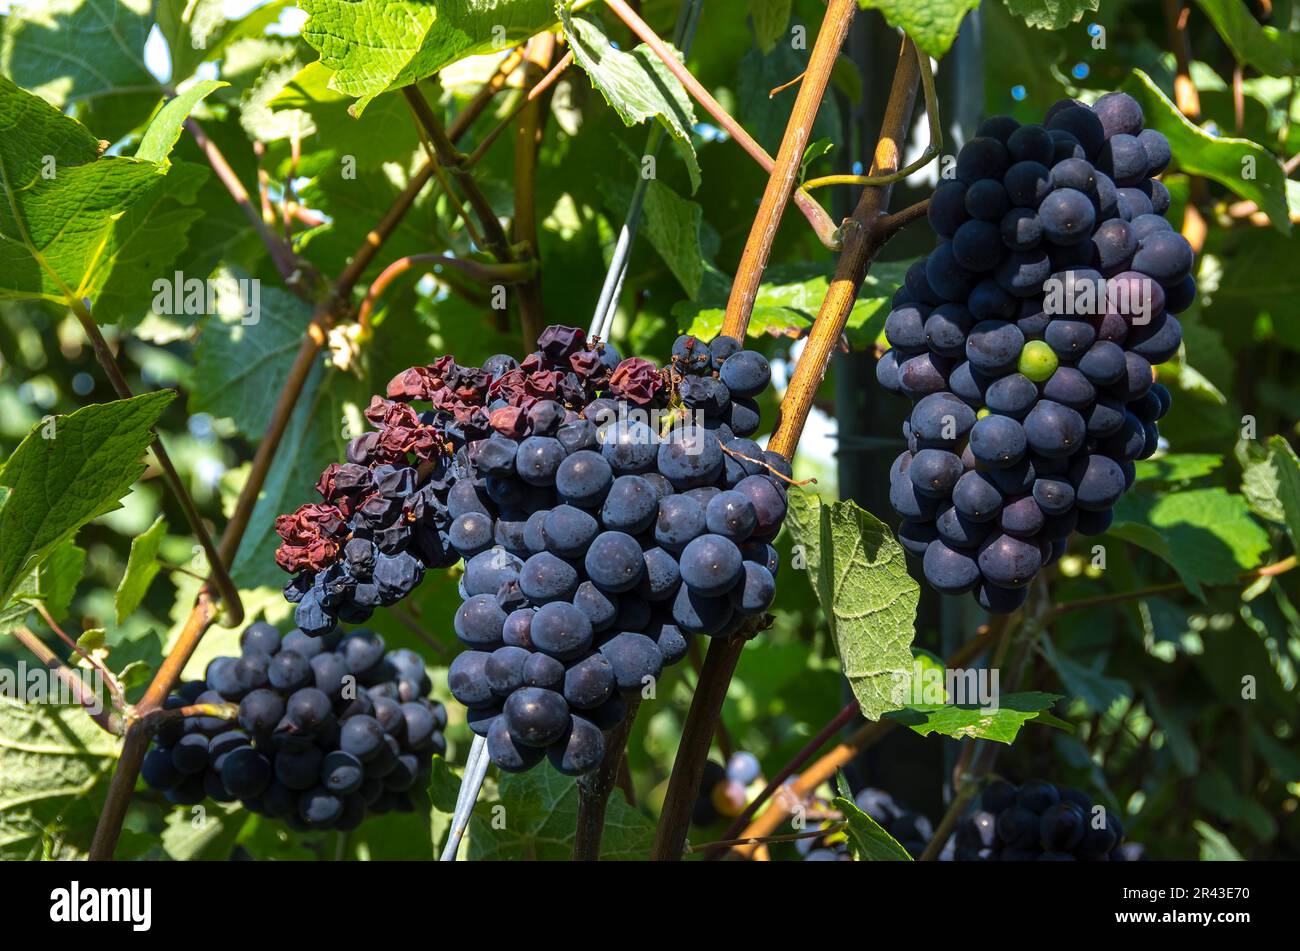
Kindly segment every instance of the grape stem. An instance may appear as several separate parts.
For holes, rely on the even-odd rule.
[[[921,55],[918,49],[917,60],[928,122],[929,142],[919,157],[903,168],[887,173],[863,176],[859,175],[833,175],[805,181],[803,187],[807,189],[836,184],[867,186],[892,184],[902,180],[923,168],[939,155],[943,146],[942,126],[933,72],[929,56]]]
[[[231,563],[239,548],[289,422],[333,322],[349,308],[353,290],[410,209],[432,175],[434,163],[426,162],[366,237],[333,284],[315,306],[303,340],[278,395],[267,430],[260,441],[249,472],[218,545],[213,565]],[[88,854],[91,860],[111,860],[151,736],[140,722],[154,710],[160,709],[217,613],[218,603],[211,580],[201,587],[173,646],[125,726],[125,738]],[[470,105],[480,113],[490,99],[480,91]],[[456,137],[465,134],[473,121],[457,121],[451,128]],[[499,70],[485,88],[499,89]]]
[[[273,263],[287,286],[296,294],[303,296],[308,295],[308,286],[319,281],[319,275],[295,253],[288,241],[275,233],[259,208],[255,207],[245,187],[217,145],[210,139],[196,120],[192,117],[185,119],[184,124],[221,183],[244,214],[267,249]]]
[[[628,700],[625,718],[605,736],[605,751],[601,762],[595,770],[580,777],[577,781],[579,800],[573,852],[573,861],[597,861],[600,856],[601,843],[608,800],[617,781],[625,756],[626,747],[640,705],[640,695]]]
[[[123,720],[115,707],[104,703],[99,697],[89,691],[84,681],[71,668],[67,667],[49,647],[44,644],[36,634],[21,624],[10,632],[15,639],[56,675],[87,714],[101,729],[115,736],[121,736],[124,728]]]
[[[100,658],[93,657],[66,633],[49,612],[43,601],[36,601],[33,606],[49,628],[88,665],[99,671],[119,708],[124,707],[126,703],[124,693],[117,679]]]
[[[636,12],[623,0],[606,0],[606,4],[673,74],[687,91],[766,173],[772,175],[777,163],[722,106],[690,72],[676,55]],[[794,201],[811,225],[821,243],[831,250],[840,250],[839,237],[832,218],[812,196],[801,188],[795,191]],[[831,8],[842,11],[837,15],[847,21],[843,24],[845,32],[856,7],[843,12],[849,5],[842,0],[832,0]],[[795,162],[796,174],[806,140],[801,140]],[[825,87],[824,81],[815,101],[818,106]],[[823,29],[831,19],[829,11],[823,22]],[[808,74],[812,72],[813,62],[810,58]],[[843,39],[835,48],[837,54]],[[808,85],[806,74],[804,86]]]
[[[784,474],[765,461],[753,458],[724,444],[720,447],[724,453],[733,457],[758,465],[767,470],[769,474],[793,486],[802,487],[811,484],[816,484],[818,480],[814,477],[803,480],[796,480]]]
[[[893,185],[887,183],[865,187],[854,214],[843,226],[844,246],[830,287],[822,304],[781,405],[781,421],[768,446],[791,460],[815,398],[817,391],[872,260],[890,236],[875,229],[887,206]],[[744,642],[742,637],[712,641],[687,719],[672,772],[652,856],[658,860],[679,860],[684,846],[692,808],[728,684],[738,662]],[[885,175],[901,166],[902,140],[914,108],[919,79],[918,53],[912,42],[904,37],[870,171],[874,175]],[[743,339],[749,310],[734,293],[728,305],[723,332]],[[837,58],[840,46],[823,45],[820,33],[809,61],[809,75],[816,74],[820,57]],[[838,13],[840,6],[833,1],[827,8],[827,19]]]

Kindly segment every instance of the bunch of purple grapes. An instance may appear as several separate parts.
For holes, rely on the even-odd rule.
[[[1018,786],[998,780],[982,790],[979,808],[968,813],[960,820],[951,843],[954,858],[959,861],[1127,861],[1141,858],[1141,847],[1124,843],[1124,829],[1119,819],[1080,790],[1056,785],[1042,780],[1033,780]]]
[[[727,336],[705,342],[689,335],[677,338],[668,367],[629,357],[573,328],[552,325],[524,361],[497,354],[479,368],[458,367],[448,358],[399,374],[366,413],[381,429],[352,441],[346,466],[332,466],[318,485],[326,501],[281,518],[279,562],[297,575],[286,589],[301,629],[311,634],[406,596],[426,569],[465,560],[454,631],[468,649],[452,662],[448,684],[498,767],[509,772],[527,770],[547,756],[565,774],[583,774],[601,761],[605,732],[625,718],[623,694],[638,691],[685,655],[693,635],[729,636],[769,607],[775,592],[776,553],[771,544],[785,517],[789,462],[750,439],[761,423],[755,398],[772,382],[768,361]]]
[[[145,781],[176,805],[196,805],[206,798],[219,802],[240,801],[249,811],[282,820],[293,830],[354,829],[368,815],[413,809],[409,792],[429,779],[433,756],[445,754],[446,710],[428,696],[432,687],[422,657],[409,650],[386,651],[382,636],[363,628],[314,638],[295,628],[283,636],[270,624],[258,621],[242,631],[239,657],[217,657],[206,668],[205,680],[183,683],[166,702],[166,709],[208,704],[238,704],[236,721],[206,714],[169,719],[157,733],[140,772]]]
[[[903,520],[897,535],[907,551],[921,557],[926,580],[943,594],[971,593],[989,611],[1004,613],[1021,606],[1034,575],[1060,557],[1072,532],[1096,536],[1111,525],[1114,505],[1135,480],[1135,463],[1158,449],[1157,421],[1170,410],[1170,392],[1154,380],[1153,366],[1174,357],[1183,339],[1177,315],[1191,305],[1196,293],[1191,245],[1164,220],[1171,198],[1158,176],[1172,160],[1166,137],[1144,126],[1141,106],[1125,93],[1109,93],[1089,107],[1068,99],[1049,108],[1043,125],[1021,125],[1007,116],[986,120],[957,156],[956,177],[937,187],[927,212],[940,244],[910,269],[884,326],[890,348],[876,365],[879,383],[914,404],[903,431],[908,445],[891,466],[890,502]]]

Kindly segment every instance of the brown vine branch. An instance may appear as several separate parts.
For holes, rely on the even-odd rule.
[[[606,735],[604,756],[597,769],[577,779],[579,798],[573,853],[573,861],[595,861],[599,859],[608,799],[619,778],[620,771],[624,763],[626,746],[639,708],[640,700],[639,694],[628,702],[624,720]]]
[[[908,225],[927,216],[930,202],[928,198],[917,202],[899,211],[884,216],[878,220],[877,230],[885,240],[891,238]]]
[[[83,680],[69,668],[42,642],[38,636],[24,626],[18,626],[11,631],[14,638],[55,674],[95,723],[108,733],[118,736],[122,735],[123,723],[118,712],[96,695],[89,691]]]
[[[1149,598],[1163,594],[1186,591],[1186,585],[1181,582],[1173,582],[1125,592],[1114,592],[1087,598],[1059,603],[1053,609],[1051,615],[1055,616],[1096,607]],[[1277,562],[1238,574],[1238,581],[1244,583],[1264,577],[1271,577],[1283,574],[1292,570],[1297,566],[1298,560],[1295,554]]]
[[[549,110],[550,95],[548,91],[559,74],[557,70],[548,71],[556,52],[555,34],[543,33],[531,38],[525,49],[525,84],[530,87],[523,107],[518,116],[515,137],[514,164],[514,190],[515,214],[512,229],[514,241],[536,259],[539,252],[536,211],[536,182],[539,152],[544,126]],[[540,281],[535,277],[518,286],[517,292],[524,352],[532,350],[545,325]]]
[[[530,104],[547,92],[574,61],[574,55],[571,51],[566,53],[556,65],[532,87],[513,109],[487,133],[465,160],[465,166],[473,167],[480,161],[502,133],[514,123]]]
[[[316,277],[315,272],[297,256],[290,245],[274,232],[262,213],[253,203],[246,189],[218,146],[208,137],[196,120],[191,117],[185,120],[185,125],[220,181],[243,212],[267,249],[274,265],[288,287],[301,296],[304,292],[304,278]]]
[[[830,0],[804,75],[732,284],[721,333],[743,341],[776,233],[796,182],[811,132],[834,67],[857,10],[857,0]]]
[[[654,861],[676,861],[681,858],[694,801],[702,783],[704,766],[730,679],[747,638],[738,633],[730,638],[713,638],[707,652],[686,720],[671,774],[651,856]]]
[[[152,451],[158,462],[169,490],[180,506],[191,529],[203,549],[211,567],[213,579],[222,597],[228,623],[233,627],[243,622],[244,610],[238,590],[234,584],[196,505],[181,479],[156,429],[153,429]],[[121,399],[130,399],[134,395],[112,351],[84,301],[72,297],[69,302],[114,390]]]
[[[845,328],[849,313],[872,261],[891,234],[878,231],[879,219],[886,213],[893,183],[865,187],[853,215],[842,228],[844,246],[828,291],[793,374],[781,407],[781,423],[769,444],[769,449],[791,457],[798,442],[830,359]],[[885,112],[870,171],[873,176],[886,175],[900,166],[903,140],[914,106],[919,77],[918,54],[910,40],[904,40]]]
[[[507,264],[495,264],[439,253],[422,253],[399,258],[384,269],[371,283],[358,311],[358,323],[363,327],[368,326],[377,300],[394,280],[414,267],[423,264],[443,266],[455,269],[478,282],[488,284],[518,284],[532,278],[536,272],[536,262],[532,260]]]
[[[893,184],[865,187],[855,213],[842,230],[844,246],[832,280],[782,403],[780,422],[768,448],[792,458],[821,381],[871,262],[884,240],[872,228],[887,207]],[[693,800],[698,793],[703,767],[729,682],[743,647],[742,638],[712,641],[683,732],[657,832],[653,857],[659,860],[679,860],[685,842]],[[872,175],[887,174],[901,165],[902,143],[914,105],[919,78],[916,48],[904,38],[871,168]],[[742,338],[745,325],[739,319],[743,302],[732,295],[723,328],[739,329]],[[820,55],[838,56],[838,48],[827,51],[818,37],[809,66],[810,76],[814,71],[813,61]],[[827,7],[827,18],[839,7],[834,2]]]
[[[486,109],[491,101],[504,86],[508,79],[523,61],[523,47],[515,47],[501,60],[492,76],[479,88],[471,99],[460,111],[446,130],[453,142],[459,141]]]
[[[774,160],[722,106],[690,72],[658,35],[649,26],[624,0],[605,0],[609,7],[678,79],[686,90],[764,171],[771,175],[775,166]],[[821,242],[831,250],[838,250],[840,245],[835,223],[827,212],[814,198],[801,188],[795,191],[794,202],[810,223]]]

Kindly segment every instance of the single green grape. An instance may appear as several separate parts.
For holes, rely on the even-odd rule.
[[[977,411],[976,415],[977,419],[982,419],[991,414],[991,411],[987,407],[983,407]]]
[[[1043,382],[1050,378],[1058,366],[1058,359],[1052,348],[1043,340],[1032,340],[1025,343],[1019,358],[1018,371],[1033,382]]]

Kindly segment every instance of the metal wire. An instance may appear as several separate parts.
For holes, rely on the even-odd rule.
[[[485,738],[476,734],[473,739],[469,753],[449,831],[448,839],[440,856],[440,861],[455,861],[462,840],[486,776],[489,760]]]

